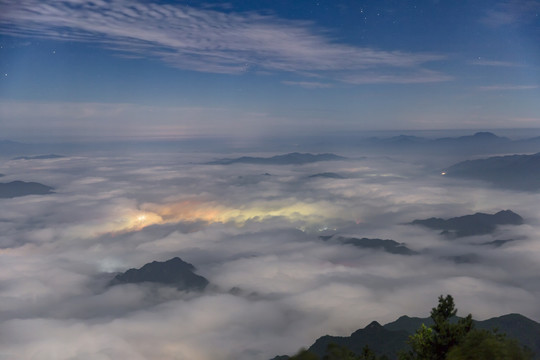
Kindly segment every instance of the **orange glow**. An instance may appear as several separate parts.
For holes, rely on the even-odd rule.
[[[212,202],[204,202],[196,200],[185,200],[179,202],[164,204],[145,204],[141,206],[141,210],[129,210],[118,220],[114,222],[113,232],[138,231],[150,225],[181,222],[193,222],[200,221],[210,223],[233,223],[238,226],[242,226],[247,221],[261,221],[274,217],[283,217],[295,221],[299,220],[317,223],[336,216],[339,212],[329,203],[310,203],[281,201],[254,203],[236,208],[228,207]]]
[[[225,210],[224,208],[216,204],[210,203],[203,203],[199,201],[190,200],[189,200],[171,204],[161,205],[154,204],[145,206],[147,209],[157,214],[162,218],[164,222],[193,221],[219,222],[223,222],[223,218],[222,215]]]

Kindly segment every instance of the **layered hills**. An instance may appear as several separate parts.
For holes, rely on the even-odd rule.
[[[489,157],[485,159],[469,160],[458,163],[451,166],[444,171],[445,176],[460,178],[480,180],[487,182],[499,187],[517,190],[533,191],[540,189],[540,152],[532,155],[516,155]]]
[[[402,135],[385,138],[368,138],[357,144],[362,149],[368,151],[372,149],[381,152],[393,153],[398,152],[425,154],[428,153],[437,155],[458,154],[468,155],[475,154],[494,154],[538,151],[540,147],[540,137],[524,139],[514,140],[504,137],[498,136],[490,132],[478,132],[472,135],[453,137],[446,137],[433,139],[415,136]]]
[[[367,238],[341,237],[343,236],[320,236],[321,240],[347,245],[353,245],[357,247],[376,250],[379,250],[394,254],[407,255],[412,255],[416,254],[416,252],[406,247],[405,244],[392,240],[387,239]]]
[[[442,230],[441,234],[451,237],[461,237],[477,235],[481,235],[493,233],[498,225],[519,225],[523,224],[523,218],[519,215],[510,210],[504,210],[496,213],[497,214],[476,213],[472,215],[468,215],[446,219],[432,217],[427,219],[419,220],[414,220],[411,224],[416,225],[420,225],[431,229]]]

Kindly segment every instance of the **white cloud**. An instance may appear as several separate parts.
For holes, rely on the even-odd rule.
[[[307,81],[283,81],[282,83],[287,85],[303,87],[303,88],[312,89],[318,89],[329,88],[333,87],[333,85],[328,83],[317,82]]]
[[[429,70],[411,70],[411,71],[396,73],[367,72],[362,74],[354,74],[341,78],[342,81],[353,84],[385,84],[389,83],[400,84],[416,84],[420,83],[443,82],[453,80],[452,76],[437,71]]]
[[[263,166],[242,164],[227,166],[199,165],[205,161],[229,155],[171,151],[166,153],[136,153],[70,157],[57,161],[18,161],[1,159],[0,168],[7,177],[40,180],[56,187],[56,195],[2,199],[0,210],[0,261],[4,266],[0,276],[0,348],[0,357],[32,358],[37,353],[42,359],[95,358],[168,359],[178,358],[262,360],[306,346],[325,333],[345,335],[376,320],[382,323],[395,320],[399,315],[426,316],[440,294],[452,293],[461,311],[483,318],[516,311],[540,320],[537,302],[540,290],[536,275],[538,271],[539,194],[502,191],[429,174],[431,170],[418,164],[419,160],[378,157],[294,166]],[[188,294],[172,289],[133,285],[104,288],[112,274],[103,271],[118,271],[177,256],[197,266],[197,272],[210,280],[212,286],[203,294]],[[444,217],[494,211],[510,208],[524,216],[528,225],[502,228],[499,234],[448,241],[441,238],[437,232],[404,224],[413,219],[435,216]],[[279,216],[254,218],[244,223],[181,221],[155,225],[128,232],[113,231],[140,212],[168,208],[179,210],[179,204],[211,213],[233,209],[258,216],[257,209],[294,204],[293,211]],[[387,238],[406,243],[421,255],[403,256],[324,242],[316,229],[325,226],[349,236]],[[480,263],[456,265],[444,256],[477,253]],[[308,179],[309,175],[326,171],[344,174],[347,179]],[[475,244],[495,239],[518,239],[498,249]],[[241,288],[237,296],[227,293],[233,287]],[[315,211],[319,217],[305,216],[307,209]]]
[[[35,0],[14,3],[6,1],[0,3],[4,13],[0,17],[0,31],[5,34],[100,44],[124,56],[135,57],[155,57],[175,67],[189,70],[218,73],[237,74],[247,71],[282,71],[299,73],[317,73],[335,79],[341,78],[340,73],[353,74],[367,70],[376,71],[380,69],[387,71],[409,69],[413,72],[420,70],[425,63],[441,60],[444,56],[437,54],[379,50],[353,46],[333,41],[325,32],[317,30],[311,22],[280,19],[273,15],[263,15],[251,12],[243,13],[223,12],[206,8],[195,8],[186,6],[116,0],[110,2],[69,0],[47,3]],[[439,74],[424,72],[422,77],[415,77],[415,82],[428,82],[449,80]],[[383,82],[408,82],[409,76],[395,75],[386,77]]]
[[[538,18],[538,14],[540,11],[540,1],[536,0],[507,0],[496,3],[491,9],[486,11],[484,16],[479,20],[484,24],[490,27],[496,28],[504,26],[528,24]]]
[[[481,66],[505,67],[521,67],[525,65],[519,63],[507,61],[492,60],[482,59],[478,59],[476,60],[471,62],[471,64]]]
[[[511,85],[505,84],[507,85],[496,85],[482,86],[478,87],[479,90],[486,91],[503,91],[522,90],[532,90],[537,89],[540,87],[537,85]]]

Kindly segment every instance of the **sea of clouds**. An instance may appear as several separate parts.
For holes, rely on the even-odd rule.
[[[171,152],[118,154],[88,153],[56,159],[34,160],[0,159],[1,181],[34,181],[55,187],[55,194],[0,199],[0,357],[24,359],[258,359],[265,360],[279,354],[290,354],[325,334],[345,336],[375,320],[386,324],[402,315],[427,316],[440,294],[453,294],[461,315],[472,313],[478,320],[510,313],[520,313],[539,322],[540,274],[540,194],[495,189],[478,182],[449,179],[439,174],[446,164],[442,159],[439,167],[415,158],[353,154],[347,160],[300,165],[204,164],[222,156],[217,154]],[[163,261],[177,256],[196,266],[197,272],[211,282],[202,294],[146,284],[106,285],[116,273],[156,260]],[[413,220],[435,216],[444,218],[482,212],[492,213],[509,208],[524,217],[525,225],[499,227],[494,234],[448,240],[433,230],[407,224]],[[419,255],[406,256],[322,241],[320,235],[334,235],[388,239],[404,243]],[[488,241],[514,239],[500,247],[480,245]],[[309,176],[326,172],[338,173],[343,179]],[[451,257],[467,255],[471,262],[457,262]]]

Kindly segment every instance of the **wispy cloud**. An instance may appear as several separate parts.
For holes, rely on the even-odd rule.
[[[333,87],[333,85],[328,83],[317,82],[307,81],[282,81],[283,84],[294,86],[297,86],[309,89],[314,89],[329,88]]]
[[[538,14],[540,11],[540,2],[536,0],[507,0],[499,3],[491,9],[485,12],[484,16],[479,20],[485,25],[492,27],[498,27],[517,24],[520,23],[528,23],[538,18]]]
[[[486,91],[503,91],[522,90],[530,90],[537,89],[540,87],[537,85],[491,85],[489,86],[482,86],[478,87],[479,90]]]
[[[501,67],[523,67],[524,65],[519,63],[507,61],[492,60],[478,59],[471,62],[472,65],[484,66]]]
[[[404,84],[425,83],[450,81],[454,77],[437,71],[422,69],[412,71],[392,73],[374,72],[367,72],[359,74],[354,74],[341,78],[342,81],[353,84],[383,84],[387,83]]]
[[[126,1],[127,0],[99,1],[66,0],[47,3],[37,0],[18,2],[0,0],[2,11],[0,18],[0,32],[7,35],[25,36],[100,44],[125,56],[157,58],[174,67],[203,72],[237,74],[249,71],[259,71],[309,73],[321,75],[335,79],[347,74],[359,74],[365,71],[421,70],[424,64],[443,59],[444,55],[428,53],[410,53],[358,47],[333,41],[323,29],[317,29],[311,22],[287,20],[271,15],[263,15],[252,12],[235,13],[221,11],[217,8],[196,8],[180,5]],[[406,82],[407,76],[397,75],[388,77],[388,82]],[[440,75],[422,77],[421,82],[440,81]]]

